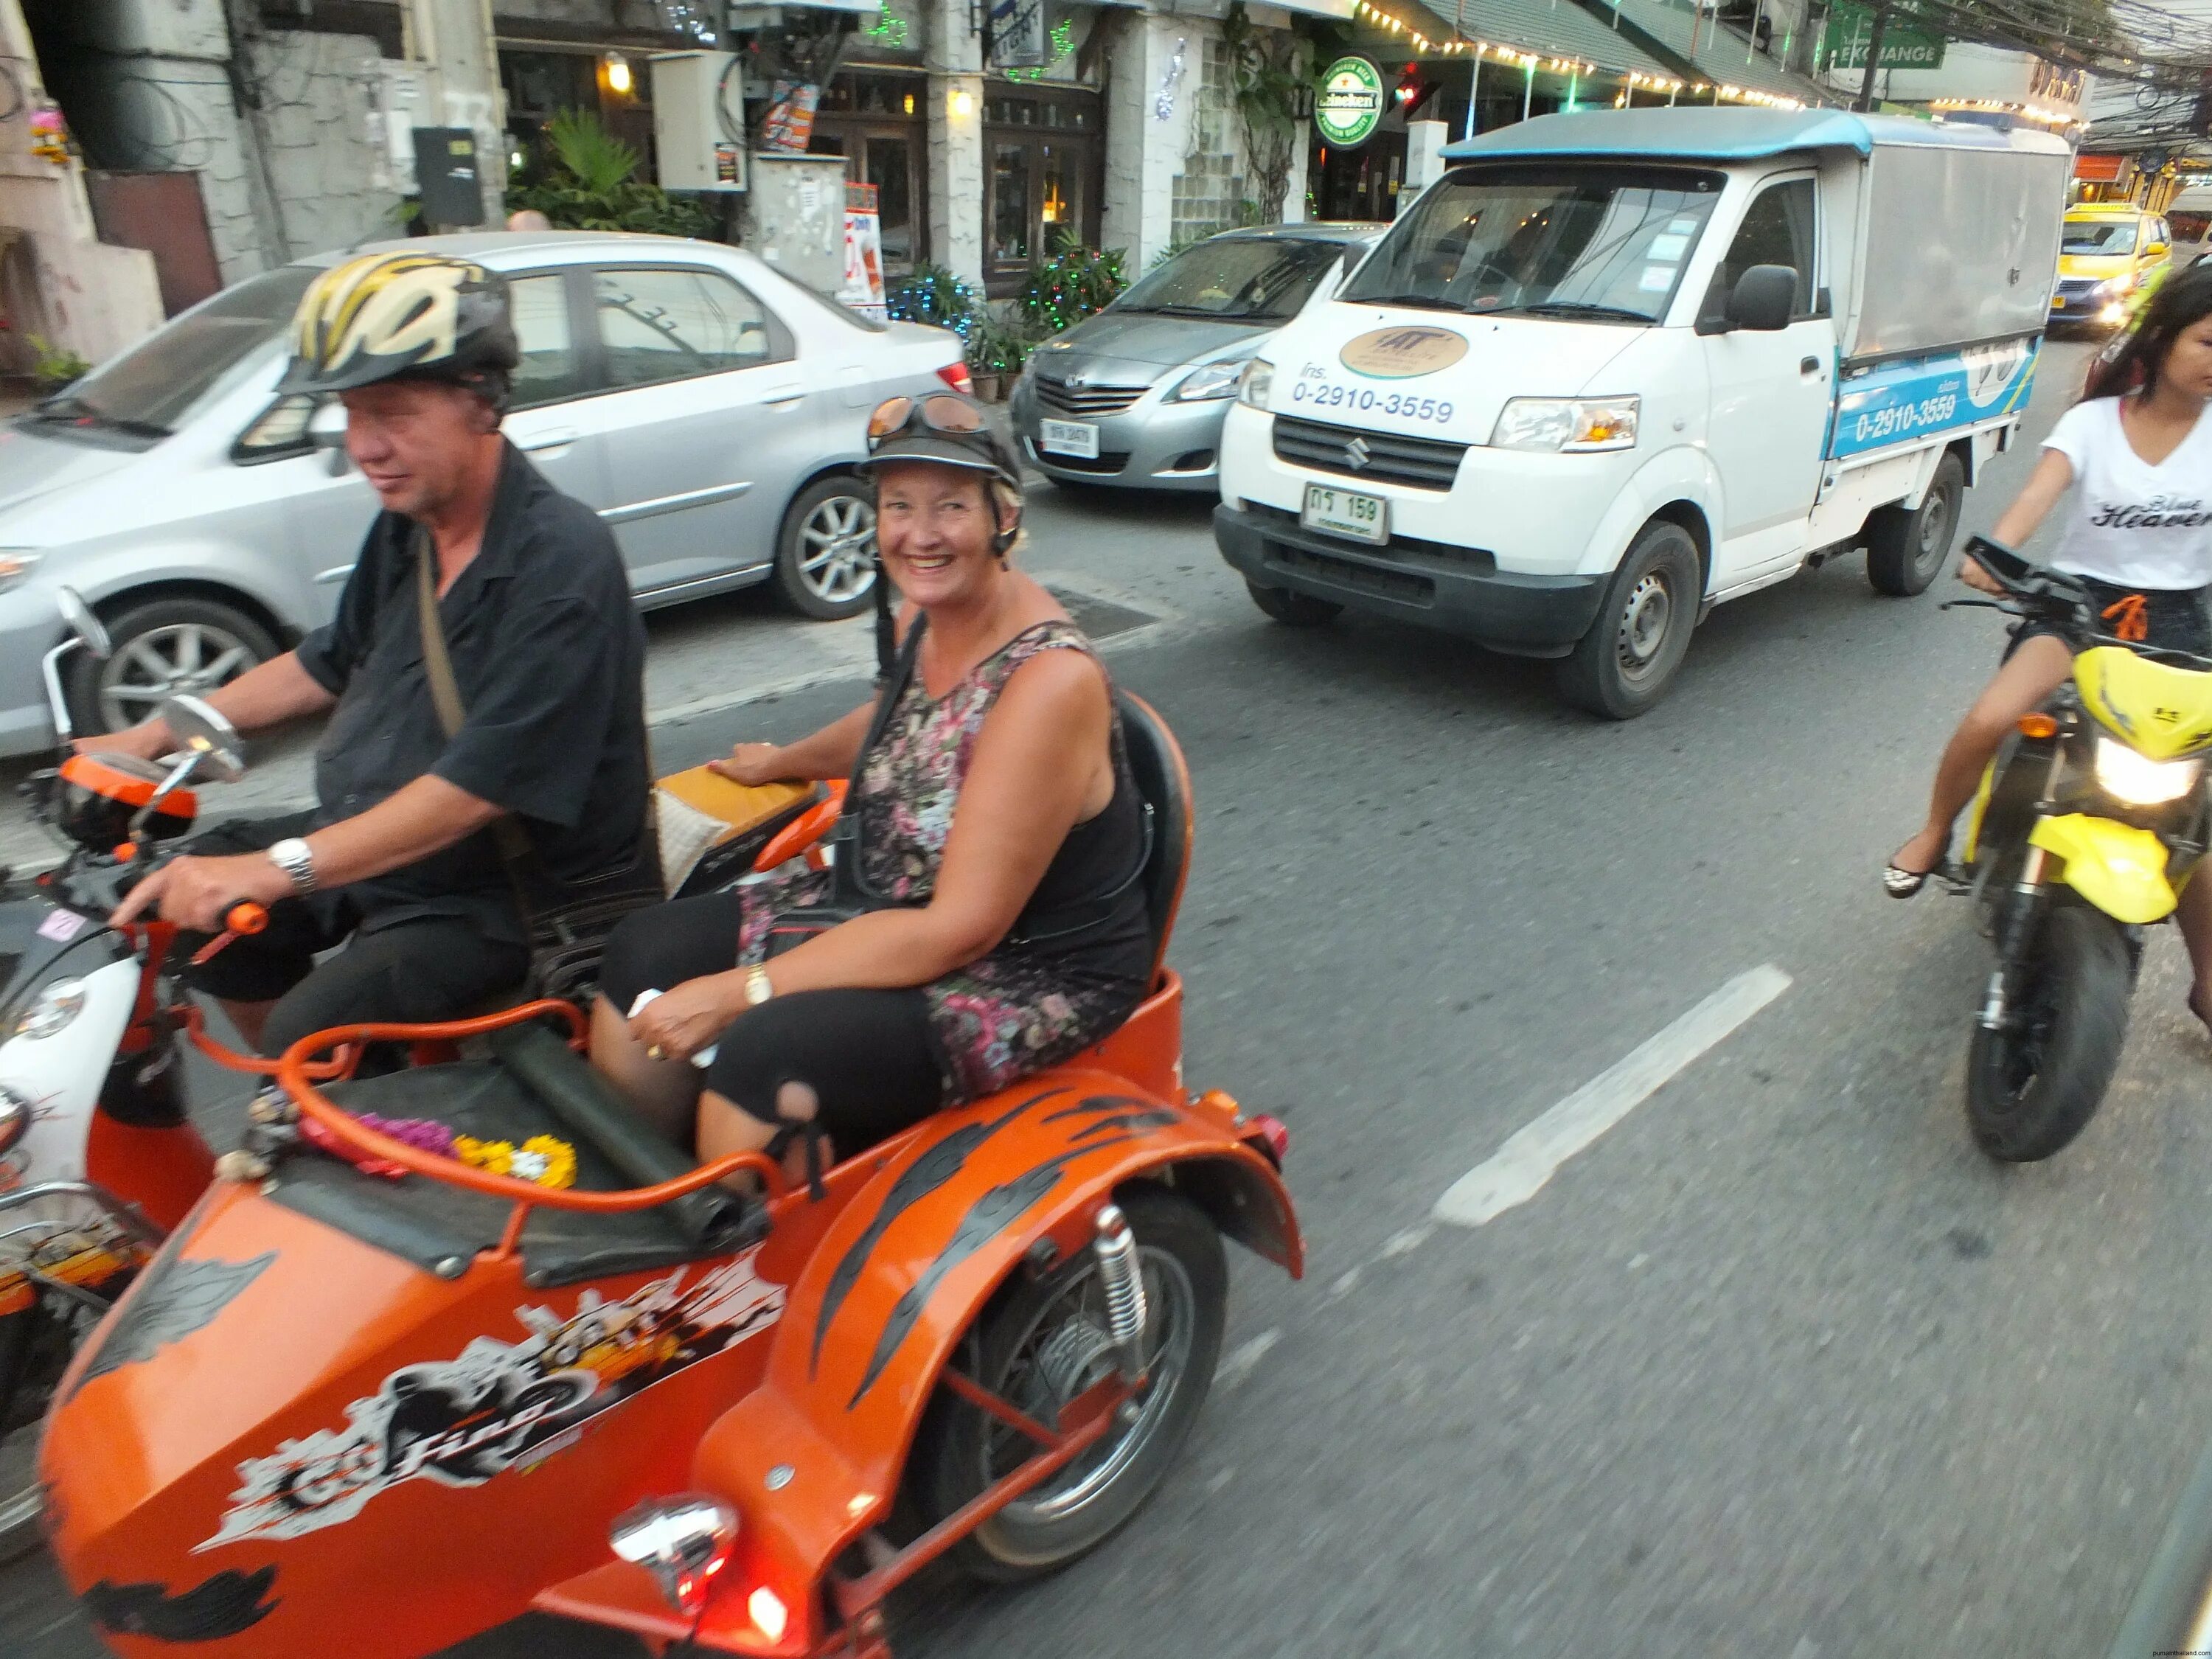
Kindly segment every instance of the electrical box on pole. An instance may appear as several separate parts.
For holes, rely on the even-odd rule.
[[[749,161],[744,125],[742,69],[735,54],[720,52],[692,51],[653,55],[649,60],[659,182],[664,189],[697,191],[743,191],[749,187]]]

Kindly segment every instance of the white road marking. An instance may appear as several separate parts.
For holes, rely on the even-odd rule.
[[[1249,1376],[1265,1356],[1281,1339],[1279,1328],[1270,1328],[1245,1342],[1219,1360],[1214,1377],[1213,1386],[1218,1391],[1234,1389]]]
[[[1466,1227],[1480,1226],[1532,1198],[1567,1160],[1589,1146],[1669,1080],[1781,994],[1792,983],[1789,975],[1771,963],[1737,976],[1612,1066],[1510,1136],[1493,1156],[1463,1176],[1438,1200],[1432,1212],[1437,1221]]]

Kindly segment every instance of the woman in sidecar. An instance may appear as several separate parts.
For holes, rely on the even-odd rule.
[[[884,403],[868,426],[882,568],[908,602],[896,659],[877,699],[791,746],[741,744],[715,769],[739,783],[851,778],[836,864],[632,915],[610,939],[592,1027],[592,1059],[672,1139],[692,1138],[702,1159],[805,1139],[810,1170],[823,1168],[821,1141],[841,1155],[880,1140],[940,1107],[978,1097],[1091,1045],[1120,1026],[1146,994],[1152,958],[1141,877],[1151,837],[1103,666],[1049,592],[1009,565],[1023,507],[1017,458],[971,400],[950,393]]]

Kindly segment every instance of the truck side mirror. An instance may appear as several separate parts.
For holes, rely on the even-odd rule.
[[[1798,274],[1792,266],[1761,264],[1749,268],[1739,276],[1725,303],[1724,319],[1732,327],[1757,331],[1776,331],[1787,327],[1795,307]]]

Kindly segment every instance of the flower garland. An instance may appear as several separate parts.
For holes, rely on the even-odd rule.
[[[507,1140],[488,1140],[455,1133],[447,1126],[432,1120],[386,1118],[370,1112],[352,1115],[365,1127],[423,1152],[447,1158],[493,1174],[528,1182],[551,1188],[567,1188],[575,1184],[576,1155],[572,1145],[550,1135],[531,1136],[518,1146]]]

